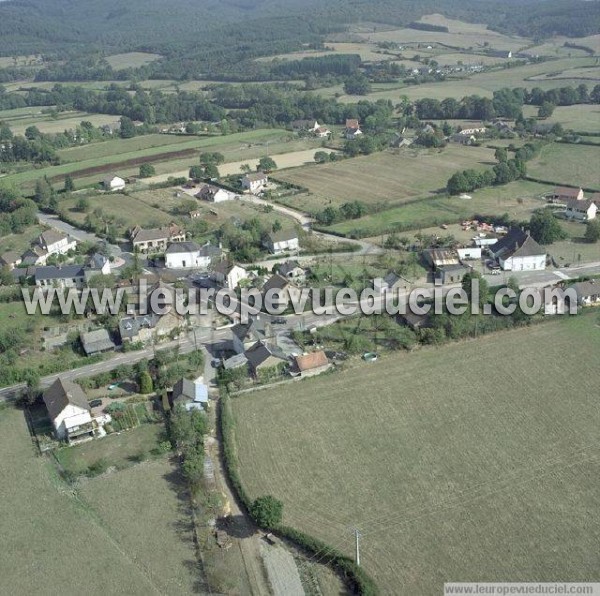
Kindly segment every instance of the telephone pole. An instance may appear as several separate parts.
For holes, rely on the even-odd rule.
[[[360,531],[356,528],[353,528],[354,533],[355,537],[355,561],[357,566],[360,566],[360,552],[359,539],[361,535]]]

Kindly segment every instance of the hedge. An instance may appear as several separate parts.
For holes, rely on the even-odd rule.
[[[354,593],[364,596],[375,596],[379,593],[375,582],[362,567],[357,566],[353,560],[325,543],[292,527],[281,525],[279,527],[269,530],[277,535],[291,541],[312,556],[329,565],[340,574]],[[235,422],[231,413],[230,398],[224,390],[219,403],[219,421],[223,447],[223,454],[225,465],[231,485],[245,509],[249,512],[252,501],[245,489],[240,479],[234,439],[235,431]]]

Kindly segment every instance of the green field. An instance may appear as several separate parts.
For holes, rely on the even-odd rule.
[[[356,219],[344,221],[330,226],[330,230],[337,233],[354,235],[360,237],[377,235],[395,230],[413,230],[455,222],[477,215],[491,216],[507,214],[511,219],[528,220],[533,210],[545,205],[541,195],[551,190],[552,186],[523,181],[516,181],[503,186],[486,188],[470,193],[472,200],[464,200],[457,197],[440,197],[415,201]]]
[[[106,58],[107,61],[114,70],[122,70],[128,68],[138,68],[151,63],[161,58],[160,54],[156,54],[141,52],[129,52],[127,53],[111,55]]]
[[[559,184],[566,184],[600,190],[600,148],[591,146],[553,143],[544,146],[538,156],[527,164],[528,174],[533,177]]]
[[[328,542],[352,556],[354,544],[349,527],[357,527],[363,532],[361,558],[365,569],[375,578],[383,594],[440,595],[444,581],[593,581],[598,579],[597,546],[600,540],[600,455],[597,432],[600,416],[598,403],[599,379],[593,373],[600,347],[598,312],[411,354],[389,355],[372,364],[357,362],[343,372],[241,396],[232,400],[242,481],[251,498],[268,493],[284,502],[284,522]]]
[[[559,123],[566,129],[571,129],[578,132],[597,133],[600,135],[600,106],[596,105],[579,105],[569,106],[560,106],[555,109],[551,117],[544,120],[544,122],[553,123]],[[538,107],[534,106],[524,106],[523,111],[525,117],[537,117]]]
[[[124,593],[134,595],[177,593],[191,593],[197,571],[193,548],[180,521],[182,515],[178,497],[171,487],[173,469],[166,460],[145,464],[106,478],[98,478],[85,485],[80,494],[60,481],[50,460],[35,454],[22,412],[5,406],[0,411],[0,442],[3,455],[0,465],[3,480],[1,489],[0,512],[2,523],[3,554],[0,558],[0,572],[4,592],[14,594],[64,594],[68,596],[82,593],[96,595]]]
[[[445,187],[449,177],[458,170],[469,168],[481,169],[494,164],[494,154],[492,150],[482,147],[467,147],[453,143],[442,150],[431,150],[403,149],[396,153],[389,151],[322,165],[313,165],[277,173],[274,177],[308,188],[310,195],[302,194],[289,199],[289,204],[307,212],[318,212],[329,204],[340,204],[352,200],[358,200],[370,205],[383,204],[395,205],[417,197],[428,196]]]

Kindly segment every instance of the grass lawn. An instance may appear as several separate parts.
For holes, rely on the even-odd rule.
[[[147,565],[146,558],[119,541],[119,534],[58,479],[53,465],[48,460],[35,454],[22,412],[4,406],[0,411],[0,445],[3,455],[0,466],[3,481],[0,490],[0,514],[2,521],[3,554],[0,558],[0,572],[4,592],[14,594],[80,594],[83,585],[87,594],[100,596],[107,593],[125,593],[133,595],[165,594],[161,578],[170,572],[168,568],[152,574]],[[160,492],[147,487],[141,492],[135,484],[135,506],[128,509],[130,517],[137,522],[139,532],[161,537],[162,543],[157,545],[154,556],[169,557],[172,549],[180,546],[179,538],[169,540],[168,528],[158,533],[155,526],[147,522],[145,509],[154,507],[153,501],[160,500]],[[162,523],[172,529],[177,520],[177,498],[173,495],[173,507],[162,509]],[[117,514],[125,510],[126,498],[122,495],[111,499]],[[164,475],[170,471],[166,468],[163,473],[152,474],[156,487],[165,482]],[[190,547],[188,557],[193,560],[193,551]],[[124,492],[127,485],[122,483],[120,490]],[[182,583],[185,577],[181,569],[180,576]]]
[[[348,201],[357,200],[372,205],[397,205],[414,198],[429,195],[445,187],[447,180],[454,172],[467,168],[483,169],[494,164],[493,151],[484,147],[468,147],[456,145],[451,145],[441,150],[403,149],[395,153],[387,151],[366,156],[320,165],[312,165],[274,174],[276,178],[309,188],[309,194],[296,195],[286,201],[290,206],[312,213],[320,211],[328,205],[339,205]]]
[[[94,464],[101,463],[121,469],[130,466],[138,460],[142,454],[147,457],[152,449],[156,448],[159,443],[165,439],[165,430],[163,424],[144,424],[123,432],[111,434],[103,438],[73,446],[64,447],[54,452],[62,467],[74,475],[83,474]]]
[[[108,193],[89,197],[90,213],[96,208],[100,207],[105,214],[113,217],[122,224],[121,227],[128,228],[138,225],[145,227],[152,227],[156,225],[166,224],[173,220],[173,216],[159,208],[154,207],[138,199],[135,194],[125,195],[118,193]],[[69,217],[83,224],[88,214],[74,209],[79,198],[75,197],[60,201],[60,206],[69,210]]]
[[[598,377],[592,374],[600,348],[598,313],[593,313],[438,348],[386,356],[373,364],[351,363],[347,371],[234,398],[231,403],[236,422],[237,449],[242,481],[251,498],[270,493],[284,502],[284,522],[322,539],[353,556],[353,538],[347,527],[357,527],[363,532],[361,558],[365,569],[375,578],[383,594],[439,594],[444,581],[558,581],[592,581],[598,578],[597,544],[600,540],[600,463],[597,430],[600,419]]]
[[[558,184],[567,184],[600,190],[600,147],[554,143],[543,146],[539,156],[527,163],[528,174],[537,178],[554,182]]]
[[[0,238],[0,254],[1,254],[7,251],[15,251],[22,253],[30,247],[32,241],[40,235],[45,228],[40,225],[30,225],[20,234],[9,234]]]

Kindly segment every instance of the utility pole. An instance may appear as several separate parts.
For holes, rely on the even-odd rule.
[[[360,566],[360,554],[359,539],[361,535],[360,531],[356,528],[353,528],[353,529],[355,536],[355,561],[357,566]]]

